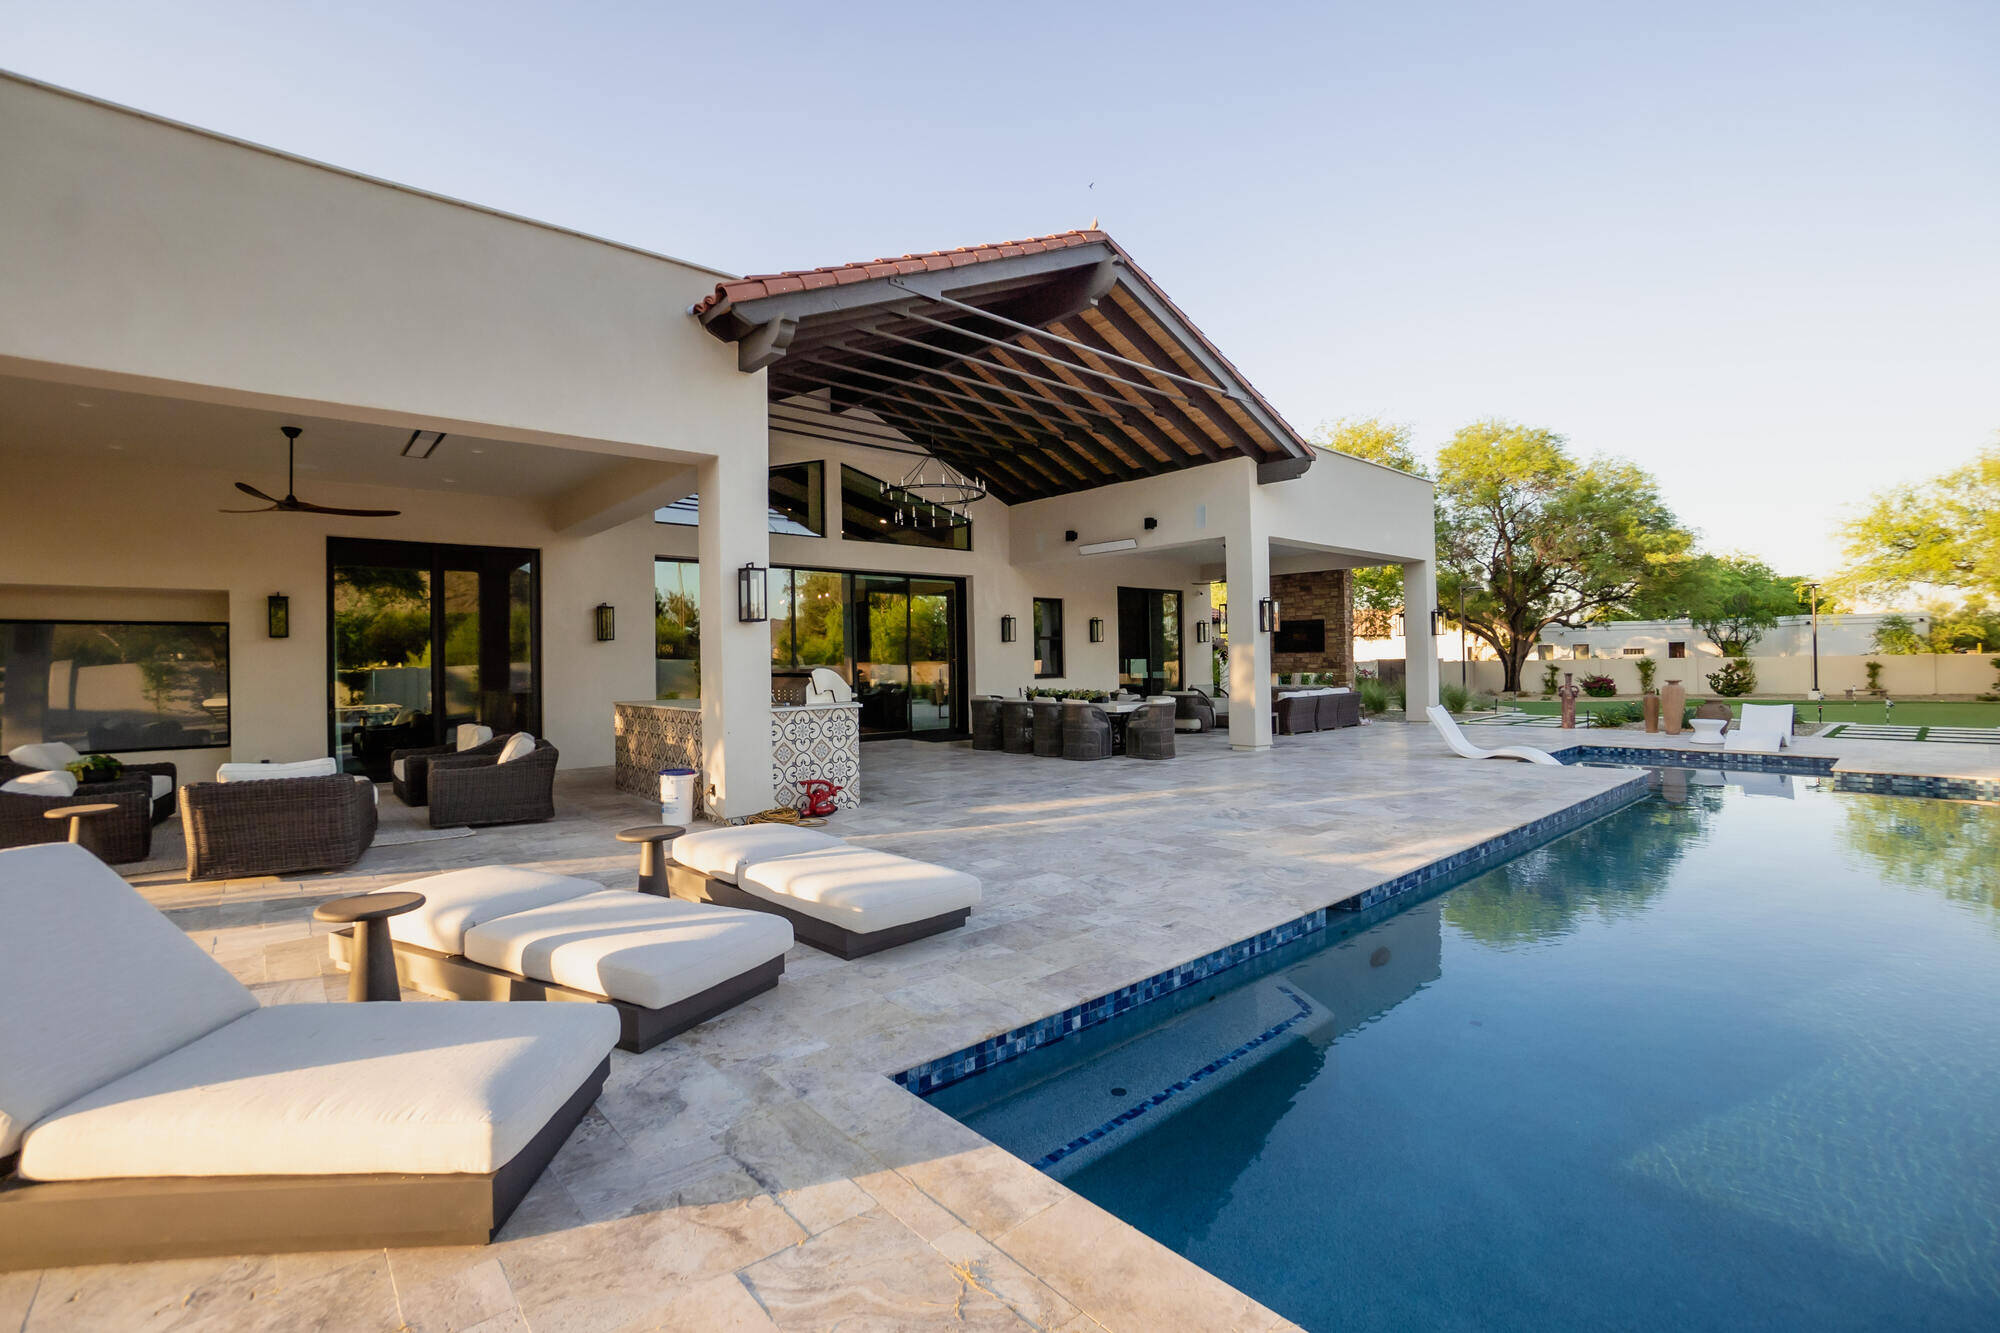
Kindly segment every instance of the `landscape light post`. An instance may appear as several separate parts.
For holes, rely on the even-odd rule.
[[[1823,700],[1823,692],[1820,685],[1818,658],[1819,654],[1817,594],[1818,584],[1810,581],[1807,585],[1810,599],[1812,675],[1812,686],[1809,698],[1817,702]]]
[[[1466,597],[1464,585],[1461,580],[1460,595],[1459,618],[1461,630],[1461,681],[1462,689],[1469,690],[1467,651],[1468,643],[1465,621]]]

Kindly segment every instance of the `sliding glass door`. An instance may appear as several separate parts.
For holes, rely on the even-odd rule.
[[[942,737],[963,733],[963,582],[957,579],[898,574],[791,569],[773,571],[771,582],[772,669],[775,676],[796,676],[816,667],[830,667],[850,683],[861,707],[860,726],[865,739],[897,736]]]
[[[1122,689],[1147,697],[1182,687],[1181,598],[1179,591],[1120,587],[1118,593],[1119,682]]]
[[[380,780],[389,776],[392,750],[445,743],[460,723],[479,722],[499,732],[540,729],[538,669],[538,560],[535,552],[521,549],[333,538],[329,540],[329,607],[330,739],[344,770]]]

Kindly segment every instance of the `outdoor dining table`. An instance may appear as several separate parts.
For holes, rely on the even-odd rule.
[[[1120,702],[1107,702],[1099,705],[1105,712],[1111,724],[1113,754],[1123,754],[1125,750],[1125,733],[1127,725],[1133,716],[1146,706],[1143,700]]]

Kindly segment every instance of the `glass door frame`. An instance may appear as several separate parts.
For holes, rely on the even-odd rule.
[[[543,657],[542,650],[541,554],[539,549],[328,535],[325,568],[326,620],[326,711],[329,754],[339,757],[336,569],[343,565],[369,565],[426,570],[430,579],[431,745],[446,743],[444,702],[450,697],[447,677],[445,573],[452,570],[483,570],[489,565],[528,566],[530,688],[527,693],[524,729],[538,736],[542,734]]]
[[[1148,640],[1146,657],[1149,667],[1147,675],[1148,686],[1155,677],[1162,680],[1164,690],[1185,689],[1186,671],[1186,601],[1180,590],[1120,585],[1116,591],[1118,601],[1118,673],[1122,687],[1126,664],[1132,659],[1127,655],[1124,637],[1124,600],[1127,593],[1145,596],[1148,600]],[[1164,669],[1164,659],[1155,660],[1150,649],[1153,630],[1160,631],[1163,650],[1170,648],[1174,651],[1175,673],[1169,679]],[[1168,645],[1162,616],[1156,614],[1165,604],[1154,599],[1174,599],[1174,632],[1179,641]]]

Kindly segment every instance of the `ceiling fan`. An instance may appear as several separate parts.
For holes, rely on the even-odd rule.
[[[344,508],[323,506],[300,500],[295,494],[293,478],[296,441],[303,431],[300,427],[288,425],[280,428],[288,442],[288,470],[287,493],[283,499],[277,499],[244,482],[235,482],[236,489],[255,498],[268,502],[264,507],[252,509],[224,509],[223,513],[295,512],[354,517],[387,517],[399,515],[399,510]]]

